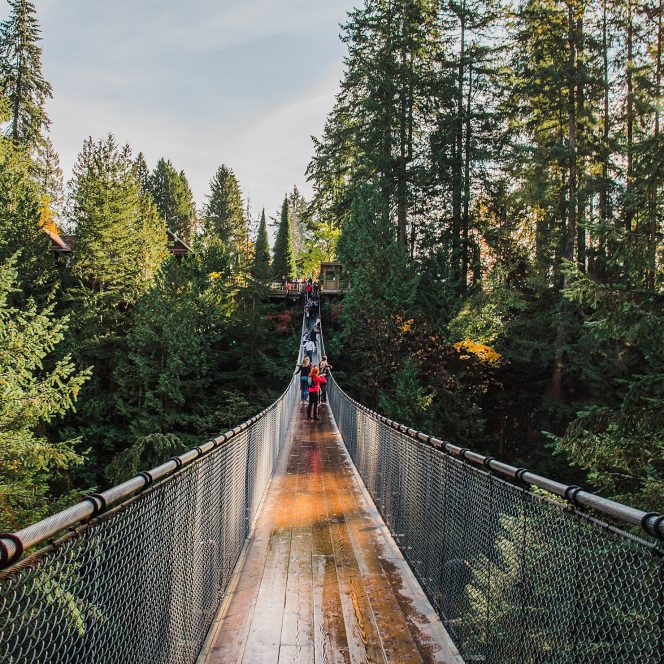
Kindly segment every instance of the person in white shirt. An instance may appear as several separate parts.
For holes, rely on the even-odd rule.
[[[313,353],[316,352],[316,344],[312,341],[309,338],[304,344],[305,355],[313,362]]]

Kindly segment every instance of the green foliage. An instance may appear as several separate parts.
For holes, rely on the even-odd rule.
[[[135,302],[151,285],[155,274],[166,255],[166,236],[164,223],[159,217],[151,198],[143,195],[129,146],[120,147],[111,133],[106,138],[95,142],[91,138],[87,139],[74,167],[71,188],[72,218],[76,225],[76,247],[71,266],[72,274],[79,281],[78,297],[85,305],[86,313],[97,317],[100,324],[118,324],[124,307]]]
[[[320,269],[321,262],[331,261],[335,259],[337,244],[341,234],[341,230],[337,225],[330,222],[321,221],[314,226],[310,236],[306,238],[301,252],[298,256],[298,262],[301,266],[301,273],[307,275],[317,275]]]
[[[42,197],[46,197],[49,206],[54,213],[54,217],[58,218],[62,216],[64,209],[64,192],[63,175],[58,155],[49,137],[46,137],[36,148],[33,158],[32,173]]]
[[[165,222],[168,229],[187,242],[191,241],[195,234],[196,217],[192,194],[184,172],[177,172],[170,161],[162,158],[158,162],[147,183],[148,189],[152,194],[160,216]]]
[[[213,280],[210,276],[213,251],[187,259],[179,264],[172,259],[167,262],[151,289],[136,307],[132,327],[127,338],[127,352],[120,360],[114,374],[119,388],[115,400],[119,415],[129,423],[131,437],[142,437],[154,433],[172,433],[194,445],[198,419],[205,416],[211,402],[203,395],[214,394],[214,382],[219,373],[220,353],[228,316],[233,309],[232,292],[228,290],[229,260],[222,247],[214,262],[215,272],[224,276]]]
[[[206,237],[217,237],[223,241],[229,254],[234,257],[236,265],[242,266],[246,257],[248,232],[247,221],[245,216],[239,184],[233,171],[225,165],[221,165],[210,183],[210,192],[204,215],[204,231]]]
[[[155,433],[138,438],[133,444],[116,455],[108,468],[107,474],[110,481],[114,484],[118,484],[134,476],[142,470],[152,468],[164,462],[164,460],[182,453],[188,449],[179,438],[173,434]]]
[[[126,352],[126,336],[131,326],[130,311],[152,288],[157,273],[166,256],[166,228],[158,214],[151,196],[142,194],[130,148],[118,146],[113,135],[99,141],[86,140],[74,168],[74,176],[70,186],[70,205],[76,226],[75,249],[69,268],[66,299],[71,308],[72,331],[67,344],[81,364],[94,366],[94,376],[83,393],[78,417],[68,418],[72,435],[82,436],[85,444],[92,448],[91,458],[81,481],[88,484],[96,483],[99,471],[126,443],[123,424],[117,420],[112,396],[115,386],[112,372]]]
[[[34,4],[28,0],[9,0],[10,16],[0,26],[0,79],[3,92],[9,99],[11,118],[9,132],[14,142],[31,147],[36,146],[42,139],[42,131],[51,124],[45,111],[45,101],[53,96],[50,84],[44,79],[41,68],[41,48],[37,45],[41,38]]]
[[[312,250],[304,261],[313,265],[326,223],[343,228],[337,249],[351,288],[326,338],[337,375],[358,399],[410,424],[571,483],[586,483],[612,496],[655,511],[662,500],[661,346],[662,220],[661,118],[663,31],[662,6],[612,3],[540,0],[512,3],[470,1],[438,3],[415,0],[395,4],[367,0],[350,13],[341,37],[347,48],[343,81],[308,170],[314,186]],[[560,454],[551,455],[551,439]]]
[[[296,258],[293,243],[293,237],[289,205],[287,197],[286,196],[282,205],[280,224],[278,229],[274,247],[274,256],[272,266],[273,275],[278,279],[284,276],[288,279],[294,278],[297,274],[296,267]]]
[[[49,509],[51,484],[68,469],[83,462],[83,456],[75,450],[76,438],[59,443],[45,435],[45,425],[73,409],[79,391],[90,375],[90,371],[77,372],[69,354],[58,360],[54,359],[54,351],[62,340],[67,328],[67,318],[55,318],[52,305],[40,311],[31,300],[19,309],[9,304],[18,279],[15,260],[11,259],[0,265],[0,526],[3,530],[18,528],[45,515]]]
[[[44,304],[55,281],[55,265],[49,253],[50,239],[39,227],[40,215],[39,189],[31,176],[31,164],[27,157],[25,150],[6,137],[0,135],[0,263],[16,255],[17,267],[22,280],[17,285],[20,291],[15,296],[24,299],[30,296]],[[0,119],[6,118],[7,98],[0,98]]]
[[[253,263],[251,272],[253,277],[258,280],[263,281],[269,280],[272,274],[270,262],[270,252],[265,213],[263,209],[255,245]]]
[[[596,487],[618,499],[648,510],[655,510],[664,500],[664,360],[661,350],[664,344],[664,324],[661,296],[636,292],[596,283],[571,267],[572,282],[565,295],[587,309],[582,334],[594,356],[602,359],[601,374],[604,379],[602,393],[596,397],[595,402],[584,406],[562,436],[554,438],[556,448],[567,455],[571,461],[589,472],[589,478]]]

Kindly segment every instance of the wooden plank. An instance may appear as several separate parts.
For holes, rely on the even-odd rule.
[[[314,649],[313,645],[282,645],[280,649],[279,658],[279,664],[314,664]]]
[[[460,655],[452,643],[438,616],[433,609],[383,522],[378,511],[361,481],[345,449],[343,453],[344,459],[339,461],[348,493],[357,505],[364,518],[355,522],[350,530],[351,539],[354,545],[363,579],[368,589],[377,623],[388,661],[411,662],[443,662],[449,664],[463,664]]]
[[[308,454],[307,458],[311,481],[311,494],[313,514],[312,535],[312,550],[314,593],[314,628],[315,660],[316,664],[349,663],[350,659],[347,644],[346,632],[334,557],[334,551],[330,531],[328,506],[325,497],[325,483],[322,474],[329,472],[324,454],[323,433],[318,425],[306,423],[310,428],[304,432],[310,437],[304,446]]]
[[[311,495],[311,482],[307,468],[307,455],[294,450],[289,460],[288,472],[295,474],[296,479],[293,496],[295,504],[290,506],[292,526],[291,545],[285,609],[281,635],[282,648],[287,646],[288,658],[303,658],[308,652],[313,658],[313,619],[314,611],[312,557],[312,532],[313,510]],[[302,648],[293,650],[294,645]]]
[[[284,570],[288,570],[291,540],[291,530],[286,528],[273,531],[271,539],[264,571],[242,660],[248,664],[278,662],[278,657],[285,604],[287,577]]]
[[[343,613],[341,607],[335,561],[333,556],[316,555],[313,559],[314,575],[314,628],[315,664],[350,664]]]
[[[326,466],[335,468],[335,472],[324,474],[325,490],[324,494],[328,511],[331,535],[341,602],[345,623],[349,654],[352,662],[384,663],[385,659],[380,638],[375,623],[370,600],[360,574],[357,562],[349,536],[347,525],[358,517],[345,490],[340,490],[339,481],[339,454],[334,440],[327,441],[325,452]]]

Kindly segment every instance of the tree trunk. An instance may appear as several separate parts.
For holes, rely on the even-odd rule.
[[[633,193],[633,138],[634,116],[633,81],[633,0],[628,0],[627,35],[626,89],[626,102],[627,106],[626,111],[626,132],[627,136],[626,157],[626,192],[624,226],[628,233],[632,231],[632,223],[634,215],[634,207],[632,199]]]
[[[659,165],[655,163],[649,184],[648,209],[648,242],[646,276],[646,288],[651,290],[655,289],[655,280],[657,265],[657,197],[659,181]],[[655,101],[655,114],[653,134],[653,144],[656,150],[659,142],[660,128],[661,72],[662,48],[662,0],[659,0],[657,18],[657,40],[655,62],[655,88],[654,93]]]
[[[575,34],[577,47],[575,76],[576,84],[576,148],[577,171],[576,180],[577,214],[576,222],[577,228],[577,264],[581,272],[586,272],[586,226],[585,222],[586,206],[586,189],[584,185],[584,179],[586,155],[585,144],[585,127],[584,118],[585,102],[584,75],[579,76],[579,71],[585,74],[583,61],[584,49],[584,20],[583,7],[581,6],[578,11]]]
[[[567,184],[568,212],[567,227],[563,258],[570,261],[574,259],[577,218],[577,127],[575,71],[576,61],[576,45],[575,40],[576,24],[574,14],[574,6],[571,2],[568,6],[568,28],[569,32],[568,39],[568,106],[567,113],[569,162]],[[569,286],[567,276],[563,283],[563,287]]]
[[[609,110],[610,106],[609,62],[608,47],[607,0],[602,0],[602,54],[603,88],[602,149],[602,172],[599,196],[599,224],[595,265],[593,271],[602,281],[606,276],[606,234],[610,218],[609,199],[609,166],[610,150],[609,146],[610,124]]]
[[[462,258],[461,281],[460,287],[462,292],[466,292],[467,286],[469,263],[469,230],[470,220],[469,216],[470,198],[470,170],[471,132],[472,128],[471,117],[471,100],[473,79],[472,62],[468,66],[468,88],[466,96],[465,123],[464,154],[463,197],[462,236]]]
[[[453,181],[452,222],[452,268],[451,272],[455,288],[459,288],[461,281],[461,217],[463,182],[463,140],[464,86],[465,50],[465,31],[466,27],[465,6],[465,1],[460,10],[460,39],[457,81],[457,96],[455,129]]]
[[[567,179],[568,216],[563,254],[563,258],[569,261],[574,259],[577,217],[577,100],[576,84],[577,72],[577,47],[576,43],[577,25],[575,14],[575,5],[573,1],[568,1],[568,35],[567,106],[567,116],[569,159]],[[554,344],[555,353],[550,392],[551,398],[558,401],[563,398],[562,380],[565,368],[564,347],[566,340],[565,320],[567,311],[566,301],[561,298],[558,319],[556,337]],[[570,285],[569,278],[566,274],[563,279],[563,289]]]
[[[13,106],[12,135],[12,139],[16,144],[19,140],[19,117],[21,104],[23,67],[19,56],[17,54],[17,78],[14,103]]]

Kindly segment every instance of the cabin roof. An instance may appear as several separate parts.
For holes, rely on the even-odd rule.
[[[64,236],[45,227],[41,229],[51,238],[51,250],[58,253],[71,253],[73,249],[71,241],[73,236]]]
[[[51,240],[51,251],[58,253],[72,253],[75,248],[75,235],[61,234],[42,226],[42,230],[48,235]],[[190,246],[176,234],[167,230],[167,247],[171,254],[178,256],[194,253]]]

